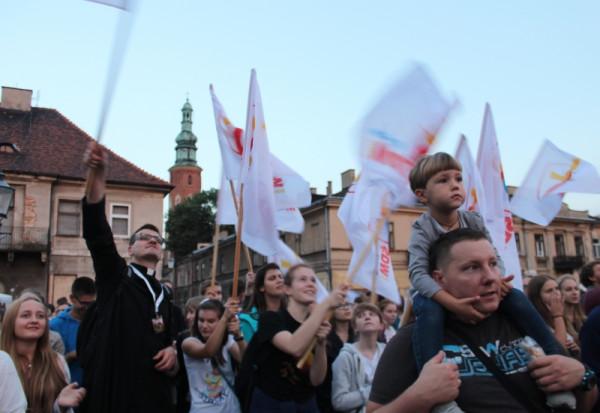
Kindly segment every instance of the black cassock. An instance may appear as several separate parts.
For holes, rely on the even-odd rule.
[[[114,243],[112,232],[106,220],[104,200],[96,204],[87,204],[84,198],[82,203],[83,217],[83,234],[92,257],[96,276],[97,302],[86,315],[79,335],[78,356],[84,371],[82,384],[88,392],[79,411],[86,413],[113,413],[130,412],[157,413],[170,412],[172,408],[169,376],[154,369],[156,353],[170,345],[172,334],[170,325],[172,306],[167,297],[160,303],[159,312],[165,325],[164,332],[155,333],[152,323],[155,313],[154,299],[145,281],[136,274],[119,254]],[[160,283],[152,276],[148,276],[146,267],[132,264],[147,281],[157,298],[162,290]]]

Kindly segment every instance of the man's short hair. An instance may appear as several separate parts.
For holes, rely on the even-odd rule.
[[[211,280],[210,279],[203,281],[200,285],[200,293],[203,297],[205,295],[206,291],[211,285]],[[217,281],[215,281],[215,286],[221,288],[222,291],[222,287],[221,284]]]
[[[77,298],[78,298],[84,295],[96,295],[96,288],[94,280],[88,277],[78,277],[73,281],[71,288],[71,294]]]
[[[137,234],[141,231],[145,229],[148,229],[153,231],[159,234],[160,236],[160,232],[159,230],[155,225],[148,223],[146,223],[133,232],[130,238],[129,243],[130,246],[134,244],[137,239]]]
[[[462,166],[457,160],[450,155],[444,152],[440,152],[422,157],[411,170],[409,176],[410,185],[413,192],[414,192],[418,189],[424,189],[428,181],[436,174],[442,171],[451,170],[455,170],[462,171]]]
[[[64,305],[68,305],[69,303],[66,297],[61,297],[57,299],[56,304],[58,306]]]
[[[476,241],[484,239],[487,240],[486,234],[482,231],[470,228],[460,228],[443,234],[430,246],[429,255],[429,273],[432,274],[435,270],[439,270],[449,257],[451,248],[456,244],[463,241]]]

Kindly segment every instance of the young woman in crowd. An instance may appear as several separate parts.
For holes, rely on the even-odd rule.
[[[34,294],[25,294],[10,305],[4,317],[0,345],[0,349],[9,354],[15,366],[22,384],[27,400],[28,412],[37,413],[66,412],[73,407],[77,407],[85,395],[85,389],[78,387],[77,383],[68,384],[70,380],[68,367],[63,357],[50,348],[49,337],[48,313],[44,304]]]
[[[190,388],[191,402],[190,413],[208,412],[213,413],[235,413],[240,412],[239,402],[234,392],[234,372],[232,362],[232,358],[240,363],[245,347],[245,343],[240,331],[239,321],[235,315],[237,311],[237,301],[229,299],[225,307],[219,300],[204,300],[199,306],[196,313],[195,321],[191,329],[191,336],[185,339],[182,344],[184,355],[184,360]]]
[[[325,379],[321,385],[317,387],[316,392],[317,402],[320,413],[334,413],[335,411],[331,402],[331,396],[332,374],[331,367],[345,343],[354,343],[354,331],[351,324],[352,316],[352,303],[345,302],[334,310],[331,320],[331,330],[327,337],[326,345],[327,363],[327,371]]]
[[[557,282],[553,279],[547,276],[540,275],[533,278],[530,282],[528,288],[528,297],[553,333],[556,339],[571,355],[576,356],[579,354],[579,348],[573,337],[568,333],[564,313],[564,307],[562,295]]]
[[[386,343],[390,341],[396,333],[396,328],[394,327],[398,317],[399,312],[397,305],[388,299],[380,300],[379,309],[383,317],[384,328],[383,333]]]
[[[593,261],[583,266],[580,273],[580,278],[581,282],[588,290],[596,287],[600,286],[600,261],[596,260],[598,261]]]
[[[341,350],[332,367],[333,376],[332,389],[332,404],[337,411],[346,412],[357,412],[364,413],[375,371],[386,344],[377,341],[377,337],[383,326],[384,320],[380,311],[375,305],[368,303],[360,303],[354,310],[352,317],[352,324],[359,340],[354,343],[346,343]]]
[[[327,366],[326,361],[326,337],[330,330],[330,324],[326,320],[329,311],[344,303],[347,286],[335,288],[325,300],[315,305],[317,291],[316,276],[312,268],[305,264],[298,264],[290,268],[284,279],[287,304],[285,308],[278,311],[267,311],[261,315],[258,329],[250,346],[256,347],[251,359],[245,361],[255,366],[255,374],[249,408],[250,412],[260,412],[279,411],[288,413],[306,413],[318,411],[315,395],[315,387],[322,383],[325,378]],[[316,342],[312,359],[307,361],[302,368],[298,368],[297,362],[309,348],[316,336]]]
[[[284,298],[284,285],[282,272],[277,264],[273,263],[268,263],[259,269],[256,274],[251,294],[245,311],[239,315],[241,329],[246,342],[250,342],[258,327],[259,316],[266,311],[277,311],[281,309]]]
[[[574,337],[576,343],[579,343],[579,332],[585,321],[585,315],[581,303],[579,285],[576,278],[573,275],[567,274],[558,278],[557,281],[563,297],[564,305],[564,312],[567,332]]]

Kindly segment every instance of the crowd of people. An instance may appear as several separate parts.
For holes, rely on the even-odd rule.
[[[129,261],[118,254],[105,214],[106,153],[96,145],[85,156],[90,171],[87,197],[82,201],[84,237],[94,262],[95,280],[81,276],[74,281],[67,305],[52,314],[40,294],[25,292],[7,308],[0,334],[0,412],[176,412],[437,412],[598,412],[596,381],[600,367],[600,261],[587,264],[578,275],[566,274],[556,279],[542,275],[525,280],[525,293],[513,288],[479,214],[459,209],[465,199],[460,164],[444,152],[426,156],[412,170],[409,181],[416,196],[429,209],[413,224],[409,245],[409,274],[412,286],[403,306],[383,298],[363,294],[349,302],[349,285],[343,282],[317,303],[317,276],[309,264],[297,264],[284,273],[272,262],[249,274],[239,292],[223,290],[217,281],[204,283],[199,296],[189,299],[182,310],[173,303],[173,288],[168,281],[156,279],[156,267],[162,257],[163,240],[157,228],[147,223],[134,232],[129,241]]]

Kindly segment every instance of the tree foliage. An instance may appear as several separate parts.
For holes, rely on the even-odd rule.
[[[166,226],[166,231],[168,235],[167,244],[167,248],[173,252],[176,259],[184,256],[195,250],[198,243],[203,242],[212,242],[214,230],[217,194],[217,190],[213,188],[212,189],[201,192],[187,199],[169,211]]]

